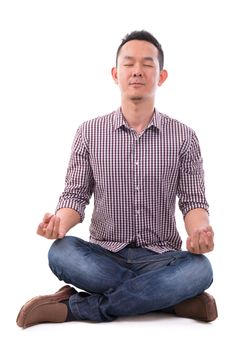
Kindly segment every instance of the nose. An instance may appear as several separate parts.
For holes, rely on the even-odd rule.
[[[133,66],[132,73],[132,77],[135,78],[142,78],[143,76],[143,68],[141,62],[135,62]]]
[[[142,77],[142,73],[135,73],[134,72],[133,77]]]

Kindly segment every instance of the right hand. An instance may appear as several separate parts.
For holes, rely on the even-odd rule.
[[[48,213],[46,213],[43,218],[43,220],[39,225],[37,229],[37,234],[38,234],[48,239],[61,239],[65,236],[67,232],[66,231],[62,226],[60,217],[56,215]]]

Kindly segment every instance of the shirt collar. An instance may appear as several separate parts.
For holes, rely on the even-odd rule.
[[[129,129],[129,126],[127,122],[122,113],[122,112],[121,108],[119,108],[115,111],[113,123],[114,125],[114,130],[116,130],[121,127],[123,126]],[[146,129],[151,127],[152,126],[153,126],[161,131],[162,129],[162,120],[161,115],[157,109],[155,108],[154,110],[153,117],[150,122]]]

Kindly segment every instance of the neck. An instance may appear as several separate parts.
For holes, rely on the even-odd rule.
[[[138,103],[130,101],[126,102],[128,103],[123,103],[123,100],[122,103],[121,109],[124,117],[127,121],[130,127],[135,129],[135,131],[139,133],[140,132],[145,129],[153,117],[154,107],[154,101],[151,103]]]

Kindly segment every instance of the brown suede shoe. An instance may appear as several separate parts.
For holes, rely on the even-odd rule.
[[[180,317],[190,318],[206,322],[210,322],[215,320],[218,316],[216,303],[214,298],[209,294],[205,292],[193,298],[184,301],[174,306],[174,310],[176,315]]]
[[[19,313],[16,321],[18,326],[25,328],[41,323],[49,322],[56,323],[61,322],[65,322],[67,315],[67,307],[64,303],[60,303],[61,301],[69,299],[69,297],[77,292],[75,289],[67,285],[58,290],[56,293],[49,295],[35,297],[30,300],[25,304],[24,304]]]

